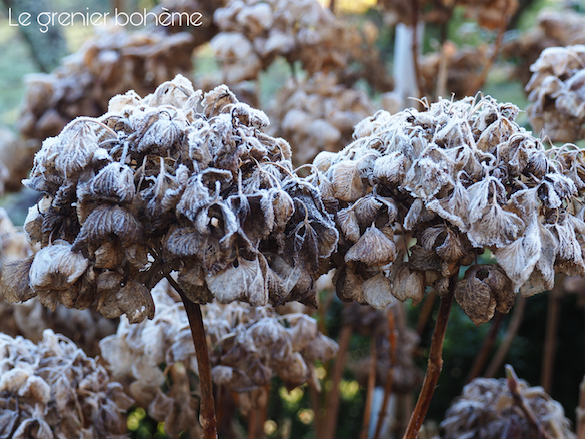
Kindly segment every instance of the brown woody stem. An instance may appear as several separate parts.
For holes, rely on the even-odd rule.
[[[548,434],[518,389],[518,379],[512,366],[507,364],[506,366],[507,383],[514,400],[514,402],[524,413],[528,421],[538,432],[540,438],[548,439],[552,439],[551,435]]]
[[[327,396],[326,411],[326,417],[324,421],[321,433],[320,438],[327,439],[335,438],[335,434],[340,398],[340,389],[339,385],[341,381],[345,364],[346,357],[353,328],[349,325],[342,326],[339,341],[339,349],[333,370],[332,377],[332,385],[331,390]]]
[[[418,435],[420,429],[425,418],[441,372],[443,363],[442,356],[442,352],[444,339],[454,296],[455,287],[458,279],[457,273],[450,278],[449,289],[447,295],[442,298],[434,331],[432,337],[427,369],[420,394],[404,435],[402,439],[415,439]]]
[[[550,394],[552,390],[552,386],[554,374],[554,369],[556,357],[557,335],[559,323],[559,319],[562,297],[564,293],[564,289],[563,285],[564,275],[559,275],[556,280],[554,288],[549,293],[549,305],[547,311],[547,315],[545,335],[544,352],[542,362],[542,367],[541,384],[545,391]]]
[[[373,336],[370,341],[371,344],[370,367],[368,378],[367,394],[363,420],[362,429],[360,436],[360,439],[368,439],[369,432],[369,428],[371,416],[371,410],[373,399],[373,394],[375,386],[376,378],[377,353],[376,346],[376,338],[377,337]]]
[[[384,397],[377,421],[375,432],[373,439],[378,439],[383,425],[389,399],[391,394],[394,370],[396,362],[396,340],[395,321],[393,307],[388,308],[387,316],[389,329],[390,355],[390,364],[384,389]]]
[[[174,289],[178,292],[183,302],[188,318],[195,348],[199,374],[201,397],[199,420],[203,430],[203,439],[217,439],[217,426],[211,374],[211,367],[209,358],[205,330],[200,305],[192,302],[187,298],[178,284],[171,276],[167,274],[166,278]]]

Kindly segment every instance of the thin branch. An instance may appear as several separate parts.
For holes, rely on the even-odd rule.
[[[390,353],[390,364],[384,389],[384,397],[378,417],[375,431],[373,439],[378,439],[386,416],[386,412],[391,393],[392,387],[394,370],[396,362],[396,339],[397,341],[395,326],[395,321],[393,307],[388,308],[387,316],[389,333]]]
[[[421,312],[418,319],[416,327],[416,331],[421,338],[429,319],[432,313],[434,303],[436,299],[437,295],[436,290],[431,290],[424,300],[422,307]]]
[[[418,0],[411,0],[412,10],[412,54],[413,64],[419,96],[415,97],[420,98],[426,95],[422,82],[422,80],[418,58],[419,45],[418,42],[418,27],[419,9]]]
[[[361,434],[359,439],[368,439],[371,414],[371,409],[373,400],[373,396],[376,380],[377,351],[376,348],[376,338],[374,335],[370,341],[371,345],[370,362],[366,400]]]
[[[448,322],[453,300],[455,288],[459,276],[456,274],[450,277],[448,293],[441,300],[438,316],[432,338],[427,370],[424,379],[421,391],[414,410],[412,414],[406,431],[402,439],[415,439],[418,435],[420,429],[425,418],[443,366],[442,353],[443,345]]]
[[[190,301],[175,280],[168,273],[165,277],[181,297],[187,314],[194,343],[198,368],[201,396],[199,420],[203,429],[204,439],[217,439],[217,423],[215,413],[215,408],[211,372],[211,367],[209,358],[205,330],[200,305]]]
[[[482,348],[475,357],[473,365],[467,377],[466,383],[470,382],[475,378],[480,376],[485,364],[494,344],[495,340],[503,318],[503,314],[497,311],[496,314],[492,321],[490,331],[484,341]]]
[[[518,387],[518,378],[512,366],[507,364],[506,367],[507,383],[515,403],[524,413],[529,423],[536,429],[539,434],[539,437],[546,439],[554,439],[546,431],[524,398],[520,393]]]
[[[339,385],[342,377],[347,353],[352,332],[352,327],[348,325],[342,326],[339,341],[339,349],[333,370],[332,379],[332,386],[331,390],[327,396],[326,413],[326,417],[320,437],[324,439],[335,438],[335,432],[337,423],[337,419],[339,407],[340,389]]]
[[[522,295],[519,295],[515,304],[513,313],[507,328],[506,333],[497,351],[485,372],[484,377],[489,378],[493,378],[503,363],[508,352],[521,324],[524,312],[526,300]]]
[[[506,30],[509,18],[507,13],[510,4],[510,0],[508,0],[503,10],[504,11],[501,18],[501,21],[493,52],[490,57],[487,61],[480,76],[472,84],[472,85],[466,94],[467,96],[473,95],[484,85],[488,74],[492,67],[500,51],[503,39],[504,34]]]
[[[559,275],[556,280],[555,286],[549,293],[549,305],[547,311],[547,315],[544,350],[542,361],[542,367],[541,384],[545,391],[550,394],[552,389],[555,362],[556,358],[557,336],[559,321],[559,317],[562,297],[564,293],[564,289],[563,285],[564,275]]]

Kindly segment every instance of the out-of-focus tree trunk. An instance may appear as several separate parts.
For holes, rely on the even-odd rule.
[[[59,65],[60,60],[68,53],[66,41],[58,24],[54,26],[49,25],[46,33],[42,33],[37,22],[37,17],[44,12],[51,12],[49,2],[45,0],[3,0],[4,5],[9,9],[11,13],[12,23],[18,23],[18,17],[23,13],[29,13],[30,17],[28,21],[31,24],[27,26],[18,26],[18,28],[30,46],[33,58],[35,62],[43,72],[49,72]]]

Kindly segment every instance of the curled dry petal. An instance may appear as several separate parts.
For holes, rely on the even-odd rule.
[[[82,254],[73,250],[73,246],[65,242],[61,241],[40,250],[35,256],[30,269],[30,284],[33,289],[38,292],[45,290],[63,290],[69,288],[84,273],[88,266],[89,262]]]
[[[352,261],[361,262],[369,266],[382,266],[394,261],[396,254],[396,244],[377,228],[371,225],[361,237],[357,243],[352,246],[345,256],[345,261],[348,262]]]

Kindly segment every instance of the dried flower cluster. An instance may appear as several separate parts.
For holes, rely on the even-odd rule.
[[[63,60],[63,65],[50,74],[39,74],[29,75],[26,80],[26,93],[23,112],[20,117],[19,124],[21,134],[26,138],[41,141],[48,137],[57,135],[69,121],[80,115],[96,117],[107,111],[109,98],[132,89],[141,95],[152,92],[157,85],[173,78],[176,74],[190,71],[192,67],[191,54],[194,47],[193,37],[187,33],[181,33],[170,35],[160,32],[128,32],[119,29],[103,33],[98,38],[87,41],[79,51]]]
[[[442,99],[421,112],[411,109],[392,115],[382,110],[358,124],[354,135],[356,140],[339,153],[321,152],[313,162],[319,171],[311,177],[318,182],[326,205],[340,204],[335,218],[341,233],[339,248],[332,260],[338,268],[335,279],[338,295],[345,301],[353,300],[381,308],[398,299],[412,298],[415,305],[421,301],[427,286],[433,286],[441,296],[448,292],[449,277],[458,274],[460,266],[469,266],[484,249],[491,249],[499,265],[472,265],[456,287],[455,298],[473,321],[478,325],[489,320],[496,310],[507,313],[515,301],[515,292],[531,295],[552,288],[555,271],[583,275],[585,271],[581,246],[585,229],[580,199],[576,197],[585,187],[582,155],[565,147],[545,151],[541,142],[514,122],[519,109],[511,104],[501,104],[486,96],[477,103],[472,97],[455,102]]]
[[[374,107],[365,92],[337,84],[336,79],[333,75],[327,75],[317,74],[310,79],[301,83],[288,83],[279,91],[273,111],[269,113],[271,121],[275,124],[273,128],[275,133],[287,139],[291,145],[295,164],[300,165],[311,162],[320,151],[339,151],[350,142],[354,126],[363,119],[374,112]]]
[[[188,376],[189,371],[198,374],[197,363],[188,320],[182,304],[172,298],[177,295],[166,280],[162,280],[151,291],[156,309],[153,320],[146,320],[138,324],[130,324],[127,318],[122,317],[116,333],[104,338],[100,343],[101,355],[107,363],[107,368],[112,377],[125,385],[138,406],[144,407],[152,418],[160,422],[165,422],[165,433],[175,439],[183,430],[196,434],[193,428],[200,428],[193,420],[197,418],[198,405],[192,394],[192,389],[198,387]],[[167,389],[162,392],[165,384]],[[160,368],[165,365],[165,370]]]
[[[559,46],[568,46],[585,44],[585,34],[582,30],[585,26],[585,16],[570,9],[561,11],[557,10],[542,10],[537,17],[537,25],[533,27],[518,37],[507,41],[502,48],[502,56],[517,59],[515,71],[515,76],[519,77],[523,84],[527,84],[532,76],[530,67],[538,58],[545,48]]]
[[[505,379],[495,379],[477,378],[463,388],[463,394],[454,400],[445,415],[445,419],[440,425],[440,438],[445,439],[499,439],[503,437],[536,437],[537,433],[527,419],[525,414],[515,403]],[[572,439],[576,437],[570,428],[570,421],[566,418],[562,406],[545,393],[542,387],[531,387],[523,380],[519,380],[519,392],[526,401],[550,437],[557,439]]]
[[[315,305],[315,279],[328,268],[328,258],[336,247],[338,233],[322,202],[318,189],[291,172],[290,149],[286,141],[268,136],[261,131],[269,122],[264,113],[239,102],[226,86],[220,86],[203,96],[202,91],[194,91],[190,82],[180,75],[175,80],[161,84],[154,93],[142,99],[134,92],[112,98],[108,113],[98,119],[80,118],[73,121],[56,137],[44,141],[26,185],[46,195],[30,210],[24,227],[32,243],[40,242],[42,248],[35,256],[9,264],[4,269],[2,279],[5,298],[11,302],[22,302],[34,297],[53,311],[59,302],[70,308],[86,309],[96,302],[98,311],[110,319],[126,314],[132,324],[154,316],[154,305],[149,290],[173,270],[178,271],[178,283],[192,302],[205,303],[215,298],[221,303],[243,300],[255,306],[278,304],[293,300]]]
[[[315,361],[327,362],[336,356],[338,346],[334,341],[320,333],[315,320],[303,313],[280,315],[270,306],[255,308],[243,303],[236,303],[223,306],[213,303],[206,306],[206,330],[214,348],[211,357],[213,378],[215,382],[237,392],[248,392],[253,406],[264,405],[256,400],[263,396],[264,389],[254,393],[254,390],[269,384],[273,375],[278,375],[289,389],[307,383],[320,391],[320,386],[315,369]]]
[[[125,438],[126,422],[122,414],[134,403],[123,391],[119,383],[110,381],[106,370],[93,359],[88,356],[72,342],[63,336],[48,330],[43,333],[43,340],[37,345],[19,336],[14,338],[0,332],[0,433],[3,437],[15,439],[92,438]]]
[[[476,47],[466,46],[458,50],[453,44],[442,52],[433,52],[420,57],[419,62],[421,75],[428,90],[434,89],[442,62],[446,64],[447,77],[446,84],[446,96],[450,96],[452,92],[459,98],[470,95],[475,94],[476,90],[477,79],[481,74],[488,60],[488,52],[486,46],[480,46]]]
[[[311,75],[320,71],[333,71],[346,69],[353,54],[358,55],[364,39],[358,30],[343,23],[315,0],[296,1],[290,0],[246,0],[244,1],[229,1],[225,8],[220,8],[215,12],[214,20],[221,32],[211,40],[211,44],[221,64],[225,80],[230,83],[257,78],[259,72],[267,67],[278,55],[286,58],[289,62],[300,61],[302,66]]]
[[[532,102],[526,110],[534,129],[550,137],[552,141],[569,142],[577,141],[585,136],[583,125],[585,121],[585,45],[565,47],[552,47],[545,49],[537,60],[530,68],[533,74],[525,89],[529,94],[528,99]]]
[[[500,26],[503,18],[512,16],[518,7],[518,0],[464,0],[457,2],[457,6],[465,8],[465,16],[478,22],[480,25],[489,29],[494,29]],[[415,15],[414,4],[407,0],[383,0],[378,2],[384,14],[385,22],[390,25],[394,25],[398,23],[412,24]],[[444,23],[450,19],[450,10],[453,6],[453,2],[445,0],[438,1],[424,0],[419,0],[417,4],[418,8],[417,12],[422,11],[422,20],[425,22],[440,23]]]
[[[303,314],[278,315],[271,306],[253,308],[246,304],[237,302],[224,306],[214,302],[204,307],[206,332],[211,343],[212,374],[216,384],[226,386],[229,390],[240,392],[239,400],[241,409],[245,411],[251,406],[261,404],[267,397],[263,388],[275,374],[281,377],[290,388],[309,382],[318,388],[319,384],[315,374],[315,361],[328,361],[336,354],[337,344],[318,332],[315,320]],[[166,433],[174,437],[180,432],[190,428],[196,412],[185,371],[198,372],[188,319],[182,304],[174,300],[172,287],[164,280],[151,290],[157,311],[153,319],[133,325],[123,318],[116,334],[105,338],[100,344],[102,355],[109,364],[108,369],[114,378],[128,385],[130,393],[140,406],[148,407],[149,415],[159,421],[165,421]],[[166,382],[169,387],[168,391],[162,392],[161,388]],[[173,380],[166,380],[164,375],[173,374]],[[179,373],[186,377],[180,380],[175,379]],[[159,368],[163,363],[168,367],[164,371]]]

